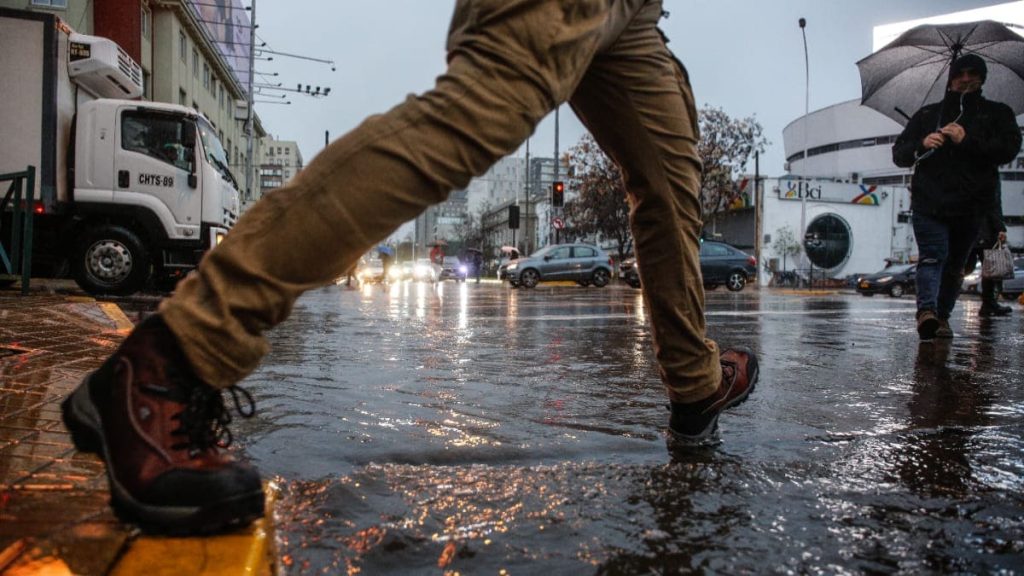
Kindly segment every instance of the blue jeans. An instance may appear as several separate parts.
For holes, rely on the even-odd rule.
[[[912,222],[919,253],[916,275],[917,309],[934,311],[940,319],[948,319],[959,295],[963,278],[963,266],[980,232],[981,220],[974,215],[963,215],[953,218],[941,218],[913,212]]]

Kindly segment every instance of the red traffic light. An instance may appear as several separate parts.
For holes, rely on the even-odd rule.
[[[564,182],[560,181],[556,181],[552,183],[552,195],[551,200],[552,206],[559,207],[564,206]]]

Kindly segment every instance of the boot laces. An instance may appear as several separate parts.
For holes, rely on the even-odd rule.
[[[232,444],[233,436],[228,426],[234,421],[225,403],[222,391],[205,385],[196,385],[191,389],[183,411],[174,416],[182,424],[170,434],[183,437],[183,441],[173,445],[171,449],[188,449],[190,457],[194,457],[211,448],[226,448]],[[231,394],[237,413],[244,418],[251,418],[255,413],[255,403],[251,393],[238,386],[232,386],[227,389]]]

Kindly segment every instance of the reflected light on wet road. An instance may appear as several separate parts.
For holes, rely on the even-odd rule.
[[[310,293],[298,302],[293,317],[272,335],[273,352],[247,384],[259,401],[259,417],[238,424],[245,451],[265,473],[279,477],[285,492],[277,513],[288,574],[559,574],[577,572],[606,574],[735,573],[1017,573],[1024,557],[1024,387],[1017,385],[1024,370],[1024,314],[991,322],[958,310],[952,324],[958,336],[946,346],[918,346],[911,299],[714,292],[708,292],[708,336],[722,344],[749,345],[761,355],[761,379],[751,400],[721,418],[719,446],[685,452],[667,448],[663,433],[668,416],[639,291],[615,285],[602,289],[557,286],[515,291],[500,285],[450,282],[437,286],[409,284],[356,292],[330,288]]]

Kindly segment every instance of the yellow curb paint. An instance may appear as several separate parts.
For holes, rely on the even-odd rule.
[[[116,303],[105,302],[98,303],[101,310],[115,323],[117,331],[122,332],[129,332],[133,329],[134,325],[128,318]]]
[[[71,303],[88,303],[96,301],[94,298],[86,296],[69,296],[71,295],[65,297],[65,300]]]
[[[276,573],[273,545],[273,511],[278,489],[273,483],[265,483],[266,515],[244,529],[234,533],[203,537],[157,537],[143,536],[130,543],[118,563],[109,574],[113,576],[134,576],[140,574],[151,576],[177,575],[216,576],[226,575],[270,576]]]

